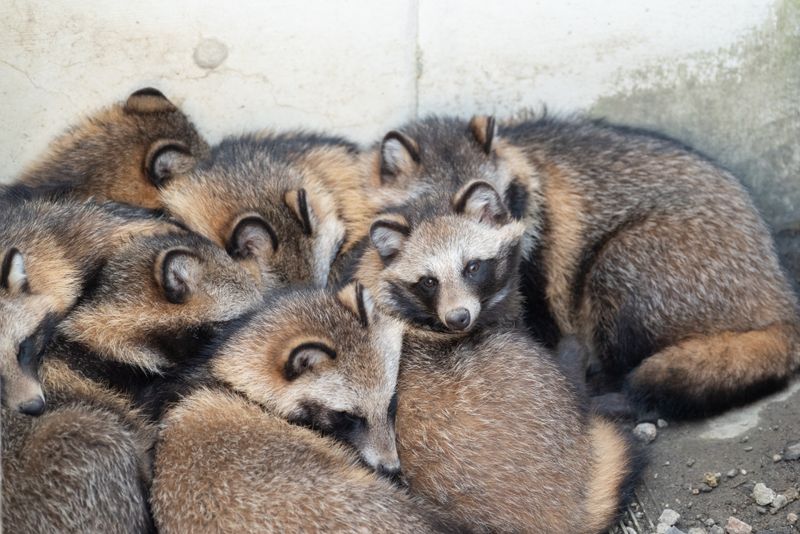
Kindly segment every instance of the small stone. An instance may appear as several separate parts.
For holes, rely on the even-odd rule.
[[[729,517],[725,527],[725,532],[728,534],[750,534],[752,531],[752,527],[735,517]]]
[[[658,419],[657,422],[657,427],[660,428],[664,428],[668,427],[668,423],[666,420],[662,419]]]
[[[740,439],[740,443],[747,443],[749,440],[749,435],[746,435]]]
[[[709,487],[714,488],[719,485],[719,474],[708,472],[704,474],[704,483],[708,485]]]
[[[800,459],[800,441],[794,443],[790,443],[785,446],[783,453],[783,459],[788,461],[792,461]]]
[[[657,435],[657,429],[655,425],[651,423],[640,423],[634,428],[633,433],[636,438],[645,443],[650,443],[656,439]]]
[[[670,461],[665,461],[663,465],[665,466],[669,466],[670,465]]]
[[[791,502],[799,499],[800,497],[800,492],[799,493],[797,489],[791,487],[782,494],[786,497],[787,501]]]
[[[791,512],[787,514],[786,518],[787,522],[791,525],[795,525],[798,521],[798,515],[795,513]]]
[[[789,500],[784,494],[778,494],[774,499],[771,504],[772,511],[773,515],[775,513],[788,504]]]
[[[747,470],[743,469],[741,469],[740,468],[739,473],[744,476],[745,475],[747,475]]]
[[[709,534],[725,534],[725,532],[723,528],[717,525],[712,525],[709,530]]]
[[[214,69],[224,62],[228,55],[228,47],[217,39],[209,38],[201,41],[194,50],[194,60],[197,65],[204,69]]]
[[[685,532],[677,528],[678,527],[670,526],[665,532],[665,534],[686,534]]]
[[[765,507],[761,506],[756,506],[756,510],[758,513],[763,515],[767,513],[767,509]]]
[[[691,467],[695,464],[696,460],[692,458],[689,458],[686,463],[687,467]]]
[[[705,528],[699,527],[693,527],[689,529],[687,534],[707,534],[707,532]]]
[[[774,454],[772,457],[773,462],[775,463],[779,462],[784,458],[779,454]]]
[[[744,451],[749,452],[753,450],[753,447],[751,446],[746,446],[745,448],[744,446]]]
[[[735,469],[730,469],[726,474],[727,478],[734,478],[738,473],[739,472]]]
[[[692,494],[695,495],[699,495],[700,491],[698,488],[692,488],[691,491]]]
[[[776,493],[771,489],[767,487],[762,483],[757,483],[753,490],[752,495],[757,504],[761,506],[765,506],[771,504],[776,497]]]
[[[667,508],[663,510],[663,511],[658,520],[659,523],[663,523],[669,526],[673,526],[678,522],[680,518],[680,514],[672,509]]]
[[[707,518],[704,523],[706,527],[713,527],[716,523],[714,519],[712,518]]]

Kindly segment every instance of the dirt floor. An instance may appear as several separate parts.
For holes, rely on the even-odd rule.
[[[705,421],[686,423],[667,422],[668,427],[658,428],[658,436],[646,446],[651,460],[636,494],[637,499],[619,527],[611,531],[617,534],[667,532],[665,523],[658,531],[659,518],[666,507],[681,515],[674,527],[683,533],[695,528],[691,533],[722,533],[731,515],[751,526],[754,533],[790,534],[800,532],[800,522],[792,525],[792,514],[800,515],[800,501],[796,497],[800,488],[800,460],[787,460],[781,456],[787,444],[800,442],[800,380],[796,380],[786,390],[754,404]],[[771,505],[759,506],[753,496],[754,485],[762,483],[778,495],[782,494],[789,502],[776,511]]]

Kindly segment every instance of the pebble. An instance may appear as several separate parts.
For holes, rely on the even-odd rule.
[[[786,518],[788,523],[791,525],[795,525],[798,521],[798,515],[792,512],[791,512],[789,513],[788,513]]]
[[[709,530],[709,534],[725,534],[725,530],[721,527],[717,525],[713,525]]]
[[[771,504],[772,511],[773,515],[775,513],[788,504],[789,501],[785,495],[779,493],[774,499]]]
[[[746,446],[745,448],[744,446],[744,451],[749,452],[753,450],[753,447],[751,446]]]
[[[774,454],[772,457],[773,462],[775,463],[779,462],[784,458],[779,454]]]
[[[645,443],[649,443],[655,440],[657,436],[657,429],[655,424],[649,423],[640,423],[633,429],[633,433],[636,438]]]
[[[696,460],[692,458],[689,458],[686,463],[687,467],[691,467],[695,464]]]
[[[727,477],[730,478],[734,478],[738,473],[739,472],[735,469],[730,469],[726,474]]]
[[[708,527],[713,527],[716,523],[714,519],[713,518],[709,518],[705,520],[704,524]]]
[[[659,523],[665,524],[668,526],[673,526],[678,522],[680,518],[680,514],[672,509],[667,508],[663,510],[663,511],[658,520]]]
[[[783,460],[791,461],[800,459],[800,441],[793,443],[788,443],[784,449],[783,456]]]
[[[658,419],[657,422],[657,427],[660,428],[664,428],[668,427],[668,423],[666,420],[662,419]]]
[[[209,38],[201,41],[194,50],[194,60],[197,65],[204,69],[214,69],[224,62],[228,55],[228,50],[226,45],[217,39]]]
[[[689,529],[687,534],[707,534],[707,532],[705,528],[699,527],[693,527]]]
[[[708,472],[704,474],[704,483],[711,488],[716,488],[719,484],[719,477],[722,476],[718,473],[714,473]]]
[[[749,534],[753,531],[751,526],[735,517],[729,517],[725,527],[725,532],[728,534]]]
[[[752,496],[758,505],[763,506],[768,505],[772,503],[776,496],[775,491],[767,487],[762,483],[757,483],[753,489]]]

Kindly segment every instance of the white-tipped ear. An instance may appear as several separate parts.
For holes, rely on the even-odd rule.
[[[156,188],[161,188],[172,178],[192,171],[196,165],[197,161],[187,146],[179,141],[163,139],[152,144],[147,153],[145,161],[145,167],[148,179]]]
[[[367,327],[374,321],[375,315],[375,305],[370,293],[358,282],[356,281],[349,284],[343,288],[337,293],[337,297],[342,304],[357,316],[363,327]]]
[[[509,219],[509,213],[502,199],[494,187],[485,181],[474,181],[463,187],[454,197],[453,204],[455,212],[464,215],[477,221],[494,225],[501,225],[507,223]]]
[[[313,209],[309,202],[307,191],[303,188],[289,191],[285,195],[283,199],[303,228],[303,232],[307,235],[312,235],[318,226],[318,222]]]
[[[297,346],[290,351],[283,366],[283,373],[286,380],[291,381],[296,379],[303,374],[315,368],[325,362],[336,358],[336,352],[324,342],[306,342]]]
[[[401,132],[395,131],[391,131],[384,136],[381,145],[381,158],[380,171],[382,184],[390,183],[394,181],[398,175],[409,171],[420,162],[419,148],[416,142]]]
[[[172,248],[162,253],[156,263],[155,278],[168,302],[175,304],[183,304],[189,300],[198,287],[202,273],[202,266],[199,258],[190,250],[182,248]]]
[[[29,290],[28,280],[24,258],[21,252],[17,248],[12,248],[7,251],[2,264],[2,272],[0,278],[0,285],[7,290],[12,296]]]
[[[493,147],[493,143],[497,133],[496,119],[492,116],[474,116],[470,121],[469,125],[475,139],[487,155],[491,153]]]
[[[395,220],[385,220],[381,219],[376,221],[371,225],[370,232],[370,238],[373,245],[383,260],[388,260],[394,257],[402,248],[410,232],[409,227]]]

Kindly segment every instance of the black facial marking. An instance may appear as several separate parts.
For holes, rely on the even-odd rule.
[[[306,189],[300,188],[297,193],[298,208],[301,216],[301,224],[305,235],[312,235],[312,226],[308,207]]]
[[[390,401],[387,413],[388,413],[389,421],[393,422],[396,418],[398,403],[398,396],[395,392]]]
[[[528,191],[520,184],[520,179],[515,177],[509,185],[505,192],[505,197],[504,201],[512,217],[516,220],[522,220],[527,211],[529,199]]]
[[[309,428],[337,440],[357,447],[358,440],[368,429],[368,424],[365,418],[355,413],[331,410],[314,401],[308,401],[301,404],[299,413],[288,419],[290,423]]]
[[[443,331],[447,330],[441,324],[435,311],[430,311],[436,309],[436,299],[425,299],[414,292],[414,288],[399,284],[394,282],[390,282],[389,293],[391,306],[402,318],[414,324],[438,331]]]
[[[369,326],[369,321],[364,300],[363,286],[359,283],[356,283],[355,289],[357,306],[359,315],[360,322],[365,329]]]
[[[153,333],[150,339],[150,347],[170,361],[177,363],[185,362],[212,342],[218,336],[221,326],[216,323],[207,323],[175,332],[165,331]]]
[[[145,173],[150,181],[155,187],[160,188],[172,177],[172,170],[165,167],[159,169],[159,158],[167,152],[172,151],[187,155],[191,155],[190,149],[181,143],[170,143],[161,147],[150,156],[149,161],[146,161]]]
[[[495,131],[495,127],[496,121],[494,116],[488,116],[487,119],[486,129],[484,143],[482,148],[487,155],[491,153],[492,145]]]
[[[18,348],[17,360],[23,372],[34,377],[38,377],[38,373],[42,360],[44,352],[53,336],[58,319],[55,314],[47,314],[33,333],[21,342]]]
[[[299,377],[305,369],[304,368],[298,369],[295,363],[295,360],[302,351],[309,350],[318,350],[328,355],[331,359],[335,359],[337,356],[336,351],[323,343],[313,342],[309,342],[296,346],[290,353],[284,367],[284,376],[287,381],[292,381]]]

